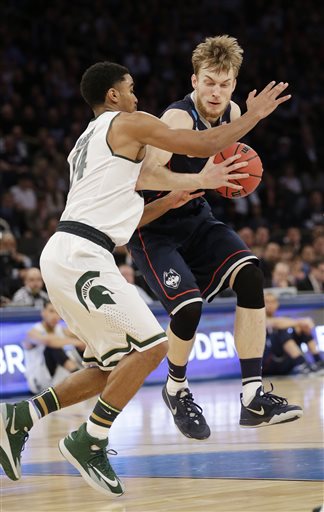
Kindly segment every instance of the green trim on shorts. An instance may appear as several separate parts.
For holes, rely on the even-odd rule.
[[[145,347],[149,345],[162,338],[168,338],[165,332],[160,333],[141,342],[141,341],[137,340],[128,334],[126,332],[126,340],[128,344],[126,348],[117,348],[109,351],[102,356],[101,361],[93,357],[83,357],[84,363],[90,363],[94,362],[100,366],[107,368],[113,367],[117,365],[119,361],[114,361],[110,362],[107,366],[102,362],[107,359],[108,359],[114,355],[120,353],[130,353],[132,349],[132,345],[139,347]]]

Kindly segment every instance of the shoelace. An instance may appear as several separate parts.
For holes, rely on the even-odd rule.
[[[182,397],[179,398],[179,402],[183,405],[186,411],[187,415],[191,417],[191,418],[195,417],[199,417],[201,416],[203,411],[201,407],[197,404],[194,402],[192,393],[188,393]]]
[[[117,455],[117,451],[113,450],[115,449],[110,449],[106,450],[104,448],[96,450],[92,450],[93,454],[93,456],[89,459],[88,463],[97,467],[104,473],[107,471],[107,462],[109,465],[109,462],[107,458],[107,455],[113,455],[113,456]]]
[[[284,398],[276,395],[272,394],[273,388],[274,390],[272,383],[270,383],[271,388],[270,391],[264,392],[261,396],[267,400],[275,404],[287,405],[288,403],[287,399]]]

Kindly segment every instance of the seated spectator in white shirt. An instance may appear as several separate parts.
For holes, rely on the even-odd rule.
[[[29,388],[32,393],[37,393],[51,386],[56,385],[72,372],[76,371],[82,367],[82,355],[85,345],[60,323],[60,317],[51,303],[47,301],[42,310],[42,321],[35,323],[31,330],[27,333],[26,337],[23,341],[25,360],[25,375]]]

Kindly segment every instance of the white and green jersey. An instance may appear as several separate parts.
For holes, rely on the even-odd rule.
[[[93,227],[106,234],[117,246],[126,244],[136,228],[143,213],[144,202],[142,198],[135,190],[136,183],[139,175],[142,161],[134,161],[122,156],[114,154],[106,140],[108,131],[119,112],[105,112],[90,122],[86,130],[82,133],[68,157],[70,168],[70,188],[65,209],[61,217],[61,221],[77,221]]]

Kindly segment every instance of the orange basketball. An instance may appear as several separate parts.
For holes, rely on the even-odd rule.
[[[234,183],[243,187],[241,190],[236,190],[226,187],[220,187],[215,191],[225,198],[233,199],[246,196],[253,192],[257,188],[260,183],[262,178],[263,168],[261,160],[255,150],[246,144],[240,142],[236,142],[215,155],[214,159],[214,163],[221,163],[232,155],[241,154],[241,158],[236,161],[237,162],[247,161],[249,165],[245,167],[232,172],[235,173],[248,173],[250,177],[240,180],[234,180]]]

